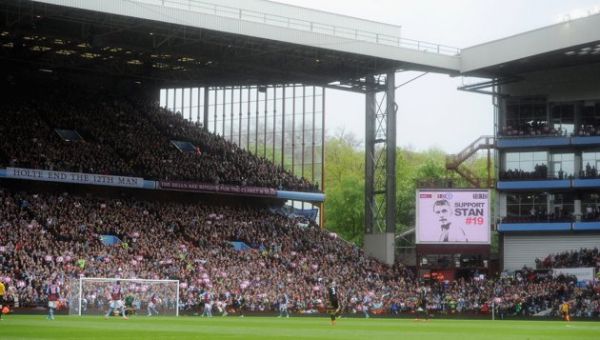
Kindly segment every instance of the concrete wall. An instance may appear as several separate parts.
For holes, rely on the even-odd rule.
[[[367,255],[372,256],[389,265],[392,265],[394,262],[395,248],[395,240],[394,233],[382,233],[378,234],[364,234],[364,250]]]

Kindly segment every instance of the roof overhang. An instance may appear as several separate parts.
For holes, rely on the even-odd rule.
[[[561,23],[490,42],[463,49],[461,53],[461,71],[462,75],[489,77],[506,77],[541,70],[596,63],[600,62],[600,14]]]
[[[129,17],[231,34],[332,51],[380,60],[386,60],[395,62],[397,69],[411,69],[430,72],[458,74],[460,63],[459,50],[451,47],[406,39],[400,37],[400,26],[391,25],[325,12],[262,0],[248,0],[242,1],[228,0],[98,0],[33,0],[37,2]]]
[[[167,86],[200,85],[214,85],[218,86],[273,83],[300,83],[316,85],[351,82],[369,75],[380,74],[396,70],[410,70],[489,78],[514,79],[524,73],[585,64],[600,63],[600,14],[558,24],[459,50],[440,45],[411,40],[400,36],[400,27],[341,15],[262,0],[40,0],[24,1],[0,0],[3,8],[31,6],[32,11],[18,11],[19,17],[39,10],[46,11],[47,17],[31,20],[31,25],[21,25],[17,34],[7,29],[0,42],[5,45],[25,35],[37,37],[43,42],[66,40],[77,46],[92,45],[75,51],[77,56],[93,54],[100,56],[86,64],[100,73],[117,70],[138,77],[149,77]],[[29,58],[40,64],[56,65],[57,56],[51,57],[58,47],[36,44],[31,47],[50,48]],[[103,49],[110,51],[119,47],[124,53],[111,55]],[[156,58],[166,56],[163,62]]]

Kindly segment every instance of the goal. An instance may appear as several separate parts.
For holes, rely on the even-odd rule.
[[[83,277],[71,281],[68,288],[67,297],[70,315],[103,315],[108,312],[109,308],[111,287],[120,280],[123,302],[128,301],[125,307],[127,315],[137,314],[140,315],[148,315],[148,306],[152,300],[159,315],[168,316],[179,316],[179,280],[171,280],[131,279],[109,278],[92,278]]]

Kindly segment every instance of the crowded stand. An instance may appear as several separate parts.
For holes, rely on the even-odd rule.
[[[176,279],[181,281],[180,309],[182,313],[199,314],[206,303],[203,298],[208,291],[223,306],[238,306],[236,312],[274,312],[283,293],[289,296],[290,310],[294,313],[314,313],[322,311],[325,300],[325,286],[332,281],[338,282],[345,312],[368,316],[372,313],[413,314],[418,311],[423,290],[427,295],[427,310],[433,313],[456,314],[485,314],[495,307],[500,315],[558,315],[557,306],[564,300],[573,301],[574,314],[580,311],[582,316],[598,317],[600,294],[599,284],[575,285],[572,278],[539,278],[525,270],[515,275],[494,279],[479,275],[450,281],[422,281],[410,270],[400,265],[389,267],[367,256],[358,248],[307,221],[280,215],[258,206],[220,205],[199,202],[139,200],[131,197],[103,198],[65,193],[59,194],[25,192],[4,188],[0,192],[2,207],[0,211],[0,276],[8,287],[7,301],[13,306],[40,306],[46,302],[45,288],[50,281],[57,282],[68,297],[69,283],[81,277],[100,277],[166,279]],[[101,293],[84,297],[89,307],[106,305]],[[117,236],[120,242],[110,246],[102,243],[102,235]],[[230,242],[242,242],[248,245],[248,250],[236,250]],[[244,300],[243,306],[234,302]]]
[[[577,136],[599,136],[600,134],[600,129],[598,126],[592,125],[586,125],[582,124],[575,132],[576,137]]]
[[[599,221],[600,219],[600,206],[588,204],[585,208],[585,211],[582,216],[582,220],[585,221]]]
[[[514,180],[533,180],[556,179],[563,179],[572,178],[573,176],[564,173],[562,169],[557,172],[554,178],[548,174],[548,168],[546,164],[536,164],[533,171],[526,171],[519,169],[511,169],[499,172],[499,179],[511,181]],[[597,168],[587,163],[584,168],[579,173],[579,178],[584,179],[594,179],[600,177]]]
[[[557,136],[567,137],[572,136],[586,137],[595,136],[600,136],[600,129],[598,126],[590,124],[585,125],[583,124],[579,127],[571,134],[566,129],[550,127],[546,122],[528,122],[515,127],[511,125],[506,126],[501,129],[498,134],[504,137],[534,137]]]
[[[587,179],[593,178],[597,178],[600,176],[596,167],[591,165],[588,163],[586,163],[585,169],[580,171],[580,178]]]
[[[544,211],[540,210],[540,211],[533,214],[522,216],[507,216],[502,219],[502,223],[546,223],[569,222],[573,222],[574,218],[571,214],[559,212],[548,214]]]
[[[499,176],[499,180],[531,180],[548,179],[548,168],[546,164],[536,164],[532,172],[525,171],[518,169],[511,169],[504,171],[500,171]]]
[[[589,249],[585,248],[572,251],[568,251],[549,255],[543,259],[536,259],[536,265],[538,269],[567,268],[590,267],[595,267],[598,272],[600,269],[600,253],[598,248]]]
[[[499,132],[499,136],[510,137],[525,137],[529,136],[533,137],[544,136],[567,136],[567,131],[563,129],[559,128],[557,129],[553,127],[548,126],[547,122],[543,121],[532,121],[521,124],[517,126],[508,125],[502,128]]]
[[[386,268],[376,261],[366,257],[359,249],[318,228],[307,226],[296,219],[291,219],[259,209],[193,204],[140,201],[125,199],[104,200],[72,196],[68,194],[54,195],[14,193],[2,190],[3,208],[1,214],[2,274],[15,289],[12,296],[22,306],[37,305],[43,302],[44,296],[42,289],[47,280],[58,279],[62,284],[78,276],[164,279],[176,278],[184,283],[182,299],[184,305],[194,305],[201,290],[209,289],[219,293],[244,293],[249,310],[270,310],[277,297],[278,288],[283,284],[294,299],[308,308],[320,297],[320,279],[327,278],[343,282],[354,282],[353,289],[360,293],[376,288],[375,281],[383,290],[385,280],[400,276],[397,268]],[[119,245],[109,247],[100,242],[100,235],[116,235],[121,241]],[[253,250],[241,252],[231,248],[231,241],[245,242]]]
[[[220,136],[209,133],[200,126],[154,104],[147,104],[134,101],[118,100],[109,96],[102,97],[96,93],[85,94],[80,91],[65,91],[61,88],[54,93],[50,90],[34,99],[15,95],[0,105],[0,132],[3,137],[0,143],[0,166],[131,176],[157,180],[180,180],[207,183],[262,187],[299,191],[319,191],[318,187],[303,178],[297,178],[282,168],[261,157],[255,156]],[[181,139],[195,146],[193,152],[179,151],[171,141]],[[57,133],[58,128],[82,137],[78,140],[66,140]],[[68,93],[77,93],[70,97]],[[60,101],[53,99],[59,97]]]

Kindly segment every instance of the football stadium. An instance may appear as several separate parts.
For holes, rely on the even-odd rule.
[[[3,79],[0,117],[0,339],[362,339],[366,338],[447,339],[597,339],[600,335],[600,16],[599,12],[465,48],[404,38],[400,26],[309,8],[263,0],[0,0],[0,75]],[[472,80],[455,90],[489,98],[493,115],[493,135],[482,135],[457,154],[422,154],[397,146],[399,117],[410,119],[410,113],[400,111],[398,89],[428,73]],[[345,119],[364,122],[364,142],[353,145],[328,135],[325,122],[330,112],[343,109],[327,101],[329,94],[343,92],[365,100],[359,115]],[[417,75],[407,81],[397,78],[402,71]]]

